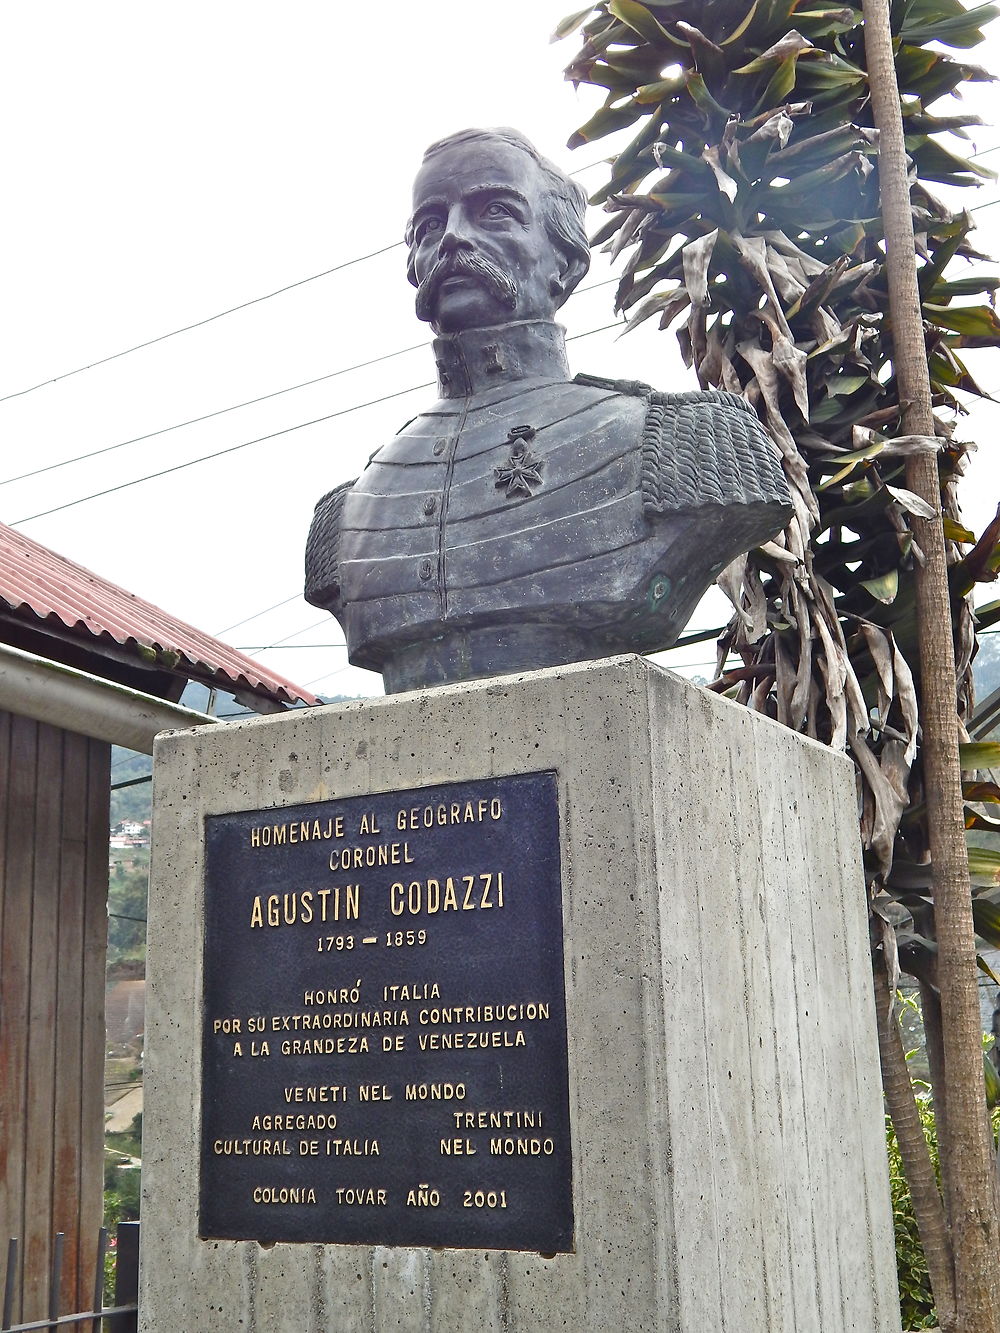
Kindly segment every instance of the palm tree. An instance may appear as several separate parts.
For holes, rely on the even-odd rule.
[[[741,393],[756,407],[779,445],[794,502],[794,516],[783,536],[734,563],[719,580],[735,606],[733,618],[720,635],[714,688],[852,756],[858,768],[863,844],[872,918],[884,1080],[916,1204],[943,1328],[966,1326],[954,1305],[954,1222],[963,1216],[962,1181],[949,1178],[946,1150],[944,1207],[929,1164],[889,1000],[899,965],[921,979],[941,1142],[949,1138],[936,969],[936,935],[921,745],[921,690],[915,584],[925,557],[916,530],[935,510],[905,483],[907,461],[934,450],[943,511],[956,665],[955,705],[960,725],[970,717],[976,630],[1000,618],[1000,602],[973,613],[970,592],[1000,569],[1000,516],[977,541],[962,523],[955,496],[969,448],[954,435],[963,393],[982,393],[960,356],[963,348],[1000,345],[1000,322],[982,297],[1000,284],[975,266],[971,217],[935,199],[928,185],[971,186],[990,173],[961,151],[975,117],[939,100],[988,74],[937,46],[967,49],[982,41],[982,24],[1000,12],[991,4],[967,12],[957,0],[894,0],[891,15],[895,69],[912,178],[910,194],[935,439],[908,433],[897,383],[877,151],[861,9],[808,0],[605,0],[563,21],[557,37],[579,31],[583,43],[566,76],[608,90],[605,104],[569,141],[575,147],[632,126],[635,137],[611,159],[609,181],[594,197],[610,214],[595,240],[627,258],[615,300],[631,328],[651,318],[676,329],[682,354],[703,385]],[[979,935],[1000,944],[1000,857],[977,854],[972,906]],[[1000,788],[969,782],[968,799],[997,804]],[[979,804],[967,820],[994,823]],[[969,750],[969,765],[982,764],[981,750]]]

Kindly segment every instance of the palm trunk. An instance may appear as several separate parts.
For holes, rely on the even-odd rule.
[[[934,507],[934,519],[913,519],[914,533],[926,560],[916,568],[916,596],[920,647],[922,752],[932,863],[945,1073],[948,1090],[947,1126],[939,1141],[950,1209],[958,1328],[983,1333],[1000,1333],[1000,1283],[998,1279],[998,1222],[993,1189],[993,1151],[987,1128],[975,947],[959,762],[955,670],[937,458],[928,450],[907,462],[907,485]],[[894,346],[894,365],[906,434],[935,435],[918,288],[903,132],[886,0],[864,0],[865,36],[872,103],[880,133],[879,165]]]
[[[951,1333],[956,1330],[953,1258],[943,1203],[919,1115],[896,1018],[891,1009],[891,1000],[884,963],[876,957],[873,962],[879,1045],[884,1093],[895,1133],[929,1274],[942,1333]]]
[[[919,986],[921,1007],[936,1128],[939,1145],[943,1139],[947,1142],[947,1094],[940,998],[937,990],[926,981],[920,981]],[[947,1193],[950,1177],[945,1177],[941,1183],[945,1192],[946,1212],[950,1215],[952,1208]]]

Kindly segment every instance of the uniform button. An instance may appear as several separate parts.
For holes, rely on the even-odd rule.
[[[440,456],[444,452],[447,442],[445,439],[438,439],[433,446],[432,453],[436,456]]]
[[[421,580],[428,581],[432,576],[433,570],[430,560],[424,559],[419,566],[419,576]]]
[[[431,516],[435,513],[437,506],[437,501],[435,497],[427,497],[423,503],[423,513],[427,516]]]

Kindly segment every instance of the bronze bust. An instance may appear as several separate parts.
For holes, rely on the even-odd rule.
[[[562,330],[553,317],[589,268],[584,192],[514,130],[464,131],[429,147],[415,182],[412,215],[406,233],[417,314],[434,328],[440,399],[373,456],[361,477],[330,492],[317,505],[306,552],[306,600],[335,614],[344,629],[351,663],[382,673],[387,693],[629,652],[655,651],[672,645],[699,599],[727,562],[781,530],[792,510],[777,451],[748,404],[732,394],[703,392],[661,394],[638,382],[569,375]]]

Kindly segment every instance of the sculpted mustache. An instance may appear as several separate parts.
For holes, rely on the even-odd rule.
[[[416,298],[416,313],[418,318],[425,321],[429,320],[433,314],[439,289],[443,282],[451,276],[467,274],[477,279],[486,290],[508,309],[513,310],[516,306],[518,290],[516,281],[484,256],[473,252],[458,251],[441,260],[418,287]]]

